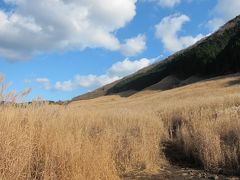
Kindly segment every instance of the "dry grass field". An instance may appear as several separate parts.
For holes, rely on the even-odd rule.
[[[136,172],[143,172],[151,174],[159,174],[166,167],[170,166],[173,161],[180,161],[198,165],[208,171],[239,175],[240,168],[240,77],[238,74],[233,76],[228,76],[209,80],[165,91],[144,91],[127,98],[116,96],[101,97],[96,99],[73,102],[67,105],[51,105],[36,103],[25,106],[0,105],[0,179],[59,179],[91,180],[100,179],[119,179]]]

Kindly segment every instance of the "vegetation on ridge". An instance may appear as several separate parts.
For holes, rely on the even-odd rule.
[[[167,76],[174,75],[183,80],[191,76],[196,75],[204,77],[210,77],[218,75],[228,74],[238,72],[240,69],[240,16],[239,16],[229,22],[218,31],[206,38],[201,40],[194,45],[171,56],[165,60],[156,64],[147,70],[145,71],[141,71],[121,80],[115,85],[108,90],[108,94],[116,93],[129,90],[141,90],[158,82]]]

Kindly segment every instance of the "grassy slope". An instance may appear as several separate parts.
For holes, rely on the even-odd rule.
[[[143,91],[127,98],[123,98],[119,96],[106,96],[90,100],[85,100],[73,102],[68,105],[51,105],[34,103],[28,106],[0,106],[0,179],[87,179],[91,180],[100,179],[118,179],[126,175],[136,179],[135,173],[142,172],[148,174],[157,174],[158,179],[172,179],[164,176],[166,172],[164,168],[169,166],[169,159],[171,155],[200,164],[206,170],[216,172],[220,170],[226,173],[240,173],[240,167],[240,95],[240,80],[238,75],[203,81],[190,85],[165,91]],[[171,152],[167,157],[166,152]]]
[[[141,90],[158,82],[165,77],[170,75],[174,75],[183,80],[191,76],[196,75],[205,77],[209,77],[218,75],[238,72],[240,69],[240,60],[239,62],[240,54],[240,16],[236,17],[236,18],[229,22],[218,31],[212,35],[200,41],[196,44],[190,47],[171,56],[162,62],[156,64],[147,70],[142,72],[142,71],[120,81],[118,83],[108,90],[108,94],[116,93],[132,89],[135,90]]]
[[[123,92],[131,90],[138,91],[142,90],[159,82],[163,79],[169,76],[174,76],[179,79],[183,81],[193,76],[197,76],[203,78],[207,78],[227,74],[238,72],[240,69],[240,15],[234,19],[230,21],[216,32],[210,36],[206,38],[201,40],[194,45],[173,55],[162,61],[154,64],[141,70],[118,81],[112,83],[108,85],[102,87],[92,92],[73,98],[73,100],[79,100],[90,99],[106,95],[114,94]]]
[[[161,149],[165,141],[171,144],[183,154],[174,154],[177,156],[183,156],[183,160],[188,159],[193,163],[199,164],[207,170],[215,172],[222,171],[225,173],[236,174],[240,172],[239,151],[240,138],[239,134],[240,130],[240,98],[239,94],[240,90],[240,74],[234,75],[222,76],[199,82],[189,85],[165,91],[142,91],[128,98],[123,98],[116,95],[100,97],[95,99],[74,102],[70,105],[74,108],[81,108],[86,110],[93,111],[97,109],[103,112],[109,111],[122,116],[123,120],[126,113],[138,115],[137,117],[148,115],[152,117],[147,118],[148,123],[152,124],[151,118],[156,119],[164,123],[163,129],[159,129],[159,133],[164,131],[164,135],[161,136]]]
[[[231,75],[221,76],[205,80],[192,84],[172,89],[165,91],[141,91],[127,98],[123,98],[118,95],[105,96],[93,99],[72,102],[70,105],[73,106],[82,106],[90,108],[93,107],[93,108],[97,107],[98,109],[111,108],[112,105],[119,107],[128,107],[132,109],[135,105],[137,109],[138,108],[142,108],[145,106],[149,106],[152,108],[162,106],[166,104],[172,103],[174,107],[176,104],[175,102],[181,101],[181,102],[185,101],[191,103],[191,99],[201,99],[221,97],[237,94],[238,95],[240,91],[240,78],[238,74]]]

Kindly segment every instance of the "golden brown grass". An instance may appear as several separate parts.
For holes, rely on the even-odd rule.
[[[142,115],[129,111],[118,111],[114,112],[108,111],[97,111],[78,110],[67,107],[42,105],[40,106],[31,106],[24,108],[2,107],[0,111],[0,130],[1,134],[0,139],[0,174],[3,179],[107,179],[118,179],[121,174],[137,170],[158,170],[164,162],[161,153],[159,143],[163,137],[162,122],[146,114]]]
[[[66,106],[50,105],[37,103],[26,106],[14,106],[10,105],[0,106],[0,179],[7,179],[119,179],[126,174],[138,171],[157,173],[160,169],[169,164],[168,159],[164,154],[164,144],[168,142],[177,147],[185,157],[191,159],[200,164],[207,170],[214,171],[222,171],[230,173],[238,173],[240,169],[240,98],[239,93],[240,87],[231,83],[237,81],[239,76],[227,77],[210,81],[198,83],[184,87],[162,92],[148,92],[137,94],[128,98],[123,98],[116,96],[103,97],[93,100],[74,102]]]

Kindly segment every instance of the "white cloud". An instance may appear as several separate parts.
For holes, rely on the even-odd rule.
[[[240,14],[240,1],[238,0],[218,0],[216,5],[213,10],[213,12],[212,12],[214,16],[213,19],[209,20],[208,23],[208,27],[213,31],[217,30],[217,29],[229,20]]]
[[[35,81],[39,83],[48,83],[49,81],[49,79],[47,78],[37,78]]]
[[[51,88],[50,80],[47,78],[37,78],[33,80],[34,82],[41,84],[42,87],[46,90],[52,89]],[[28,80],[28,83],[31,83],[32,81],[32,80]]]
[[[185,48],[192,45],[201,39],[205,37],[204,35],[200,34],[198,34],[198,35],[194,37],[192,36],[187,36],[179,37],[179,40],[182,45],[182,48],[181,49]]]
[[[181,2],[181,0],[154,0],[157,1],[160,6],[163,7],[170,7],[170,8],[175,6]]]
[[[118,62],[113,65],[112,66],[107,72],[108,76],[112,76],[123,77],[130,74],[135,72],[138,71],[138,70],[148,66],[153,62],[153,59],[151,60],[144,58],[143,59],[132,61],[126,59],[123,61]]]
[[[184,1],[185,2],[192,2],[192,0],[140,0],[143,2],[152,2],[157,3],[160,7],[165,8],[172,8],[178,5]]]
[[[59,82],[61,81],[56,82],[56,83],[53,88],[54,89],[60,91],[72,91],[73,89],[73,85],[70,79],[69,81]]]
[[[76,88],[87,88],[89,90],[96,89],[94,88],[100,87],[104,85],[108,84],[119,79],[120,77],[116,76],[112,76],[108,74],[104,74],[99,76],[93,75],[89,75],[85,76],[77,75],[74,77],[73,81],[76,86]]]
[[[122,45],[121,50],[124,55],[129,56],[133,56],[142,52],[146,49],[146,37],[143,35],[138,35],[137,37],[125,40],[125,44]]]
[[[125,27],[127,23],[133,19],[136,13],[136,4],[137,0],[80,0],[43,0],[39,1],[25,0],[4,0],[5,3],[12,4],[16,7],[14,11],[8,13],[0,10],[0,55],[6,58],[13,59],[26,59],[40,53],[58,50],[70,50],[68,49],[82,50],[88,47],[91,48],[105,48],[112,51],[121,51],[122,45],[114,34],[114,32],[121,28]],[[134,52],[138,53],[142,50],[140,46],[135,47],[131,46],[132,51],[128,52],[131,56]]]
[[[221,26],[225,23],[225,20],[221,18],[214,18],[210,20],[209,20],[207,24],[208,28],[212,31],[215,31]]]
[[[92,75],[92,74],[84,76],[80,75],[75,75],[71,80],[60,82],[62,81],[59,81],[53,84],[51,84],[49,79],[45,78],[39,78],[35,79],[35,82],[37,82],[41,84],[45,90],[69,91],[71,91],[80,88],[84,88],[88,90],[92,90],[110,83],[122,78],[135,72],[143,68],[148,66],[157,60],[159,58],[148,59],[144,58],[139,60],[131,61],[128,59],[123,60],[116,63],[111,66],[104,74],[100,75]]]
[[[175,14],[163,18],[160,23],[155,26],[155,30],[156,30],[155,34],[158,39],[160,39],[164,46],[164,47],[167,51],[174,52],[178,51],[189,46],[193,44],[199,40],[204,37],[202,34],[197,35],[196,37],[190,36],[178,36],[178,32],[182,30],[182,26],[185,25],[183,24],[190,21],[190,18],[187,16],[185,15]]]

